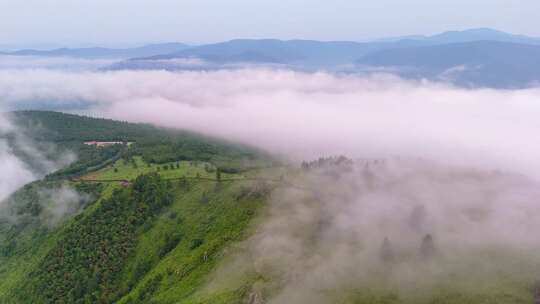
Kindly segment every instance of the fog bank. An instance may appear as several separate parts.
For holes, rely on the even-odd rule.
[[[540,154],[539,127],[540,89],[515,90],[465,89],[427,82],[410,82],[388,75],[378,75],[367,78],[351,75],[336,75],[324,73],[305,73],[282,70],[246,69],[233,71],[194,72],[138,71],[95,72],[73,72],[42,70],[0,70],[0,100],[9,105],[30,101],[39,106],[53,100],[57,107],[68,106],[75,101],[91,101],[90,107],[81,112],[125,120],[155,123],[159,125],[193,130],[251,144],[297,159],[342,153],[353,157],[382,157],[395,156],[422,157],[518,171],[538,175],[540,164],[536,157]]]
[[[8,114],[3,114],[0,109],[0,161],[3,170],[0,174],[0,203],[12,193],[24,185],[32,181],[42,178],[47,174],[55,171],[65,166],[75,160],[76,156],[69,152],[57,153],[56,148],[52,143],[41,143],[39,146],[28,137],[28,133],[35,130],[23,130],[12,123]],[[55,155],[55,159],[50,159],[47,155]],[[35,128],[40,127],[36,125]]]
[[[519,175],[451,166],[441,163],[418,160],[391,159],[356,161],[354,165],[316,165],[297,174],[284,177],[296,187],[281,187],[274,191],[262,220],[251,237],[232,251],[232,258],[222,264],[205,291],[239,288],[238,282],[251,284],[250,297],[264,299],[264,303],[354,303],[355,297],[367,297],[362,303],[432,303],[457,295],[481,295],[486,302],[504,297],[512,304],[519,294],[527,295],[540,274],[536,265],[539,258],[540,244],[535,233],[540,227],[538,202],[540,198],[539,184]],[[387,302],[375,300],[394,295],[399,301]]]
[[[0,202],[7,198],[11,193],[20,187],[36,178],[36,177],[24,163],[14,155],[6,140],[1,138],[3,136],[7,135],[7,133],[13,130],[13,127],[3,115],[0,115],[0,163],[2,164],[2,172],[0,175]]]

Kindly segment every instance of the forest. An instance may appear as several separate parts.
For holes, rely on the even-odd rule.
[[[120,158],[128,159],[135,155],[139,155],[148,163],[163,163],[183,160],[211,162],[225,170],[237,172],[260,164],[261,161],[268,161],[269,155],[254,148],[213,138],[187,131],[159,128],[146,124],[136,124],[111,120],[46,111],[20,111],[9,113],[13,122],[26,137],[48,157],[52,159],[59,158],[68,153],[74,153],[77,157],[76,161],[61,170],[50,174],[50,178],[61,178],[75,176],[101,168]],[[8,133],[8,138],[17,154],[32,164],[32,156],[17,144],[17,138],[11,137]],[[88,141],[110,141],[125,142],[125,145],[115,145],[99,148],[83,144]],[[128,142],[133,143],[128,150],[126,146]]]
[[[54,147],[56,153],[44,154],[52,160],[66,151],[77,154],[76,160],[64,168],[50,173],[42,180],[31,183],[20,189],[0,205],[0,274],[4,279],[0,281],[0,303],[114,303],[120,301],[127,303],[150,303],[155,296],[171,289],[181,293],[177,298],[188,298],[215,264],[214,260],[231,240],[240,240],[268,192],[249,182],[221,181],[222,174],[229,178],[239,178],[238,172],[247,172],[251,169],[244,164],[256,165],[269,163],[267,156],[251,148],[183,131],[161,129],[148,125],[127,123],[52,112],[30,111],[10,113],[14,122],[36,146]],[[100,147],[83,144],[90,140],[133,142]],[[106,181],[109,177],[131,181],[126,185]],[[189,280],[189,285],[178,285],[174,280]],[[166,258],[171,254],[181,259],[172,262]],[[103,179],[103,182],[86,181],[86,179]],[[235,296],[240,298],[243,294],[240,290]],[[11,137],[12,144],[20,138]]]

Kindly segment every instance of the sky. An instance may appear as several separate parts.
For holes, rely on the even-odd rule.
[[[351,40],[358,41],[383,37],[416,34],[432,34],[448,30],[460,30],[469,28],[488,27],[519,34],[540,36],[540,0],[407,0],[388,0],[368,1],[346,0],[292,0],[286,1],[264,0],[94,0],[0,0],[0,46],[21,46],[58,45],[77,46],[92,45],[125,46],[155,42],[169,42],[206,43],[238,38],[262,38],[334,40]]]

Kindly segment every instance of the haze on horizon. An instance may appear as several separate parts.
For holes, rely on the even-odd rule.
[[[113,1],[31,0],[27,1],[1,0],[0,5],[0,27],[8,30],[0,32],[0,47],[89,46],[93,45],[121,47],[147,43],[176,41],[196,44],[243,38],[311,39],[318,40],[349,40],[358,41],[392,36],[411,35],[428,35],[450,30],[461,30],[469,28],[488,27],[517,34],[540,36],[540,22],[537,15],[540,10],[540,2],[533,0],[518,1],[498,0],[480,0],[472,2],[464,0],[446,1],[413,0],[409,1],[385,0],[374,2],[344,0],[324,1],[293,0],[281,3],[267,0],[257,1],[235,0],[225,2],[217,0],[188,1],[159,0],[150,2],[141,0],[119,0]]]

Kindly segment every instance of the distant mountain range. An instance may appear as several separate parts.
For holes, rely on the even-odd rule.
[[[326,67],[352,63],[360,57],[374,51],[391,48],[413,47],[429,45],[431,44],[423,41],[410,41],[406,40],[393,42],[383,42],[363,43],[344,41],[327,42],[308,40],[290,40],[286,41],[273,39],[253,40],[242,39],[193,47],[173,53],[144,58],[137,58],[133,60],[162,60],[196,58],[219,64],[244,62],[251,63],[290,64],[308,67]]]
[[[308,40],[242,39],[196,46],[190,46],[180,43],[159,44],[127,49],[90,48],[74,49],[59,49],[47,51],[23,50],[5,54],[24,56],[60,56],[90,58],[124,58],[107,69],[155,69],[178,70],[201,70],[230,69],[249,66],[257,66],[287,68],[306,71],[324,70],[332,72],[359,73],[389,72],[408,78],[450,82],[462,86],[483,86],[499,88],[527,87],[540,82],[540,38],[512,34],[485,28],[460,31],[452,31],[430,36],[413,36],[395,37],[369,42],[334,41],[328,42]]]
[[[386,38],[378,40],[380,42],[388,42],[404,40],[408,40],[427,41],[433,43],[454,43],[478,41],[484,40],[519,43],[530,44],[536,44],[540,45],[540,38],[531,37],[523,35],[517,35],[491,29],[487,28],[478,28],[476,29],[472,29],[461,31],[450,31],[430,36],[418,35]]]
[[[520,88],[540,83],[540,45],[533,45],[493,41],[471,41],[473,42],[453,43],[429,46],[382,50],[364,56],[357,61],[359,65],[369,69],[375,67],[389,70],[405,78],[425,78],[433,80],[448,81],[461,86],[473,87],[477,86],[501,88]]]
[[[93,59],[98,58],[124,59],[136,57],[143,57],[176,52],[189,47],[188,45],[181,43],[164,43],[160,44],[153,44],[140,47],[119,49],[111,48],[94,47],[88,48],[61,48],[50,50],[38,50],[28,49],[9,52],[0,52],[0,55],[25,56],[56,57],[69,57]]]

